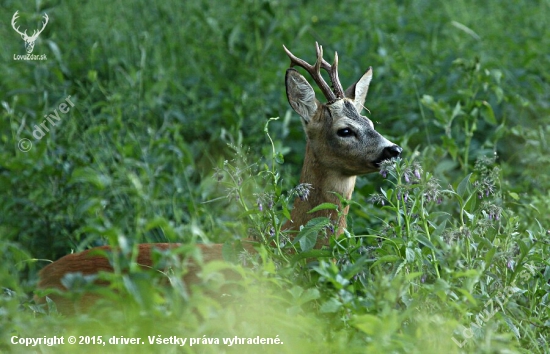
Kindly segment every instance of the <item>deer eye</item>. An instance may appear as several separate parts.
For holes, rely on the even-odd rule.
[[[354,135],[354,133],[351,129],[347,128],[342,128],[344,129],[340,129],[337,131],[337,135],[340,137],[349,137]]]

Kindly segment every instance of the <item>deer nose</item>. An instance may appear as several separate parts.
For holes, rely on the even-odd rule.
[[[397,157],[401,154],[402,150],[402,148],[397,145],[391,145],[393,146],[386,147],[383,149],[382,154],[382,158],[383,160]]]

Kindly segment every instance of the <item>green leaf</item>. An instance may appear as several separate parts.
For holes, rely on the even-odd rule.
[[[407,281],[411,281],[423,275],[425,273],[421,272],[414,272],[406,275],[405,278]]]
[[[485,260],[485,268],[487,269],[489,267],[496,252],[497,247],[492,247],[487,253],[484,258]]]
[[[82,215],[87,214],[93,215],[95,213],[97,213],[104,208],[103,207],[102,201],[103,202],[100,198],[96,198],[92,197],[91,198],[85,199],[79,202],[77,202],[76,207],[76,214],[80,216],[84,216]]]
[[[305,290],[301,287],[296,285],[289,289],[288,291],[292,296],[294,299],[298,299],[302,294],[304,291]]]
[[[72,174],[69,183],[77,183],[79,182],[84,183],[88,183],[94,185],[97,189],[103,190],[110,186],[112,181],[110,177],[106,175],[100,173],[89,167],[84,167],[75,169]]]
[[[357,316],[353,318],[352,325],[368,335],[373,335],[377,333],[384,325],[379,318],[373,315],[366,314],[364,315]]]
[[[508,192],[509,196],[513,198],[514,200],[518,201],[520,197],[519,196],[517,193],[513,192]]]
[[[48,311],[50,314],[53,313],[57,313],[58,310],[57,309],[56,303],[48,297],[46,297],[46,301],[48,309]]]
[[[480,274],[478,270],[474,269],[467,269],[469,270],[461,271],[456,271],[451,275],[455,278],[463,278],[461,277],[470,278],[475,278],[479,276]]]
[[[443,234],[443,231],[445,231],[446,221],[447,220],[443,220],[443,222],[438,226],[436,228],[432,233],[432,236],[439,236]]]
[[[284,157],[282,153],[278,152],[279,153],[276,153],[274,157],[275,157],[275,162],[280,165],[284,164]]]
[[[493,109],[489,103],[483,100],[482,105],[481,114],[484,120],[489,123],[495,125],[497,124],[497,121],[495,117]]]
[[[414,262],[415,258],[415,253],[413,249],[407,247],[406,250],[406,258],[407,262],[412,263]]]
[[[317,299],[320,298],[320,293],[318,289],[314,288],[309,288],[300,296],[299,300],[300,304],[303,304]]]
[[[470,178],[472,174],[473,173],[470,173],[460,182],[457,189],[457,193],[460,197],[464,197],[465,192],[467,191],[467,186],[468,188]]]
[[[421,99],[421,103],[422,103],[428,107],[429,107],[433,106],[435,102],[432,96],[428,95],[423,95],[423,97]]]
[[[436,248],[429,239],[422,235],[418,235],[418,241],[425,246],[435,251],[436,249]],[[443,225],[446,223],[444,222],[441,224]]]
[[[318,232],[317,231],[307,230],[310,232],[305,233],[302,236],[299,240],[300,247],[302,251],[308,251],[312,249],[315,246],[318,234]]]
[[[452,158],[455,160],[458,154],[458,147],[454,139],[447,136],[442,136],[442,140],[444,148],[448,151]]]
[[[530,248],[521,240],[517,240],[517,245],[519,246],[522,258],[523,257],[525,257],[529,252]]]
[[[283,206],[282,213],[283,211],[283,215],[287,220],[291,220],[291,216],[289,210],[286,206]]]
[[[471,293],[467,290],[462,288],[458,288],[457,291],[459,292],[468,299],[468,301],[474,305],[477,305],[477,301],[476,300]]]
[[[233,53],[237,44],[238,40],[242,33],[241,27],[238,23],[232,30],[229,35],[228,40],[228,48],[230,53]]]
[[[402,259],[400,257],[396,255],[387,255],[382,257],[380,257],[376,262],[372,263],[374,264],[370,267],[373,268],[378,265],[378,264],[387,262],[392,263]]]
[[[342,304],[338,299],[334,298],[330,298],[330,299],[321,305],[320,312],[323,313],[334,313],[338,311],[341,308]]]
[[[168,240],[175,242],[177,241],[177,236],[172,226],[168,220],[163,217],[158,216],[153,219],[147,222],[146,226],[145,224],[145,229],[148,231],[158,228],[163,230],[164,236],[168,238]]]
[[[320,298],[320,293],[318,289],[314,288],[310,288],[304,291],[305,290],[301,287],[297,285],[288,290],[292,296],[294,300],[296,305],[300,306],[306,303]]]
[[[88,80],[91,82],[96,82],[97,80],[97,74],[98,74],[96,70],[89,70],[88,73]]]
[[[330,203],[323,203],[319,205],[307,212],[309,213],[313,213],[322,210],[337,210],[338,208],[338,206],[334,204]]]
[[[452,114],[451,119],[452,120],[456,117],[464,113],[462,112],[461,108],[461,104],[458,101],[454,109],[453,110]]]
[[[305,252],[301,252],[295,255],[291,260],[291,264],[293,265],[297,263],[299,261],[303,259],[316,258],[323,258],[332,257],[332,252],[329,250],[324,250],[312,249],[310,250]]]
[[[299,243],[302,251],[309,251],[315,246],[319,232],[320,232],[326,227],[330,225],[330,219],[323,217],[319,217],[311,220],[300,231],[296,237],[296,239]]]

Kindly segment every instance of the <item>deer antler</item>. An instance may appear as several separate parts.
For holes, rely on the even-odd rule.
[[[14,30],[22,36],[26,36],[27,38],[26,29],[24,33],[20,32],[19,29],[20,26],[19,25],[16,29],[16,21],[18,17],[18,11],[15,11],[17,12],[13,15],[11,23]]]
[[[311,76],[317,84],[329,102],[345,97],[343,89],[338,76],[338,55],[335,53],[334,65],[330,65],[327,61],[323,59],[323,50],[321,45],[316,42],[316,47],[317,59],[314,65],[311,65],[294,55],[283,45],[284,49],[291,61],[291,66],[299,66],[305,69]],[[325,81],[320,72],[321,68],[325,69],[329,74],[333,86],[334,92]]]
[[[43,16],[45,20],[45,22],[42,22],[43,24],[42,28],[35,34],[33,32],[33,37],[35,36],[37,37],[44,29],[48,22],[49,18],[47,14],[43,14],[45,15]]]
[[[41,22],[44,24],[40,30],[34,30],[32,35],[30,37],[26,34],[26,30],[23,32],[19,31],[19,25],[16,29],[16,22],[19,16],[18,15],[18,11],[15,11],[17,12],[13,15],[11,23],[14,30],[26,39],[28,39],[27,38],[31,40],[37,38],[39,34],[43,31],[48,22],[49,18],[47,14],[44,14],[44,16],[45,22]]]

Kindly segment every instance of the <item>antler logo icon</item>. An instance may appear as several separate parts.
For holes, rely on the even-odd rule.
[[[18,10],[13,16],[11,23],[14,30],[21,35],[22,38],[25,42],[25,47],[28,54],[31,54],[34,48],[35,42],[39,35],[44,29],[48,22],[48,18],[47,14],[44,14],[45,23],[44,21],[41,30],[34,30],[32,35],[28,36],[26,33],[27,30],[24,32],[19,31],[19,27],[16,28],[16,21],[18,17]]]

